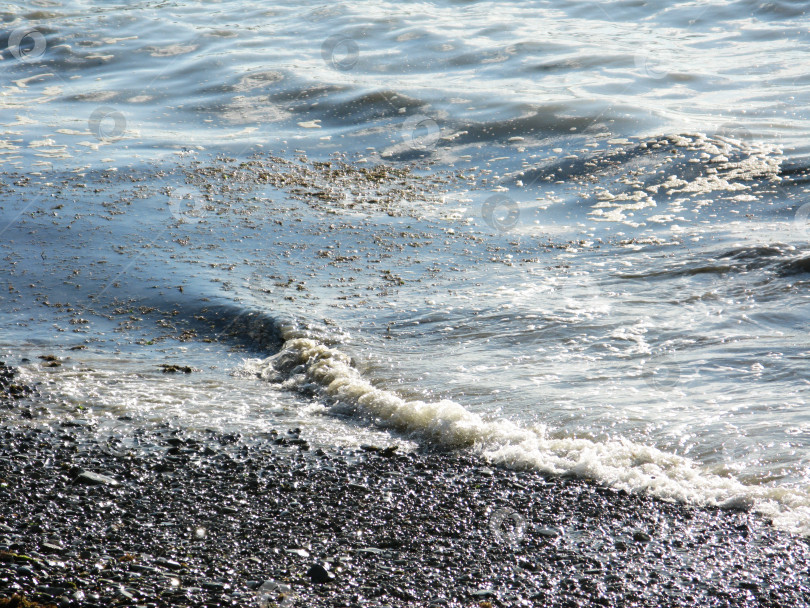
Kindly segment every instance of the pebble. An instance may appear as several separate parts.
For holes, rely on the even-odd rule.
[[[639,542],[645,543],[651,541],[651,536],[647,533],[643,531],[638,530],[634,531],[632,536],[634,541]]]
[[[156,564],[164,567],[171,570],[180,570],[184,567],[178,562],[173,560],[163,558],[159,558],[155,560]]]
[[[193,372],[192,368],[188,366],[175,365],[171,364],[162,364],[158,366],[162,369],[162,373],[184,373],[189,374]]]
[[[470,594],[474,597],[478,599],[494,598],[496,595],[495,591],[491,589],[475,589],[470,591]]]
[[[218,593],[223,593],[230,588],[230,585],[218,582],[204,582],[200,585],[203,589],[211,591]]]
[[[311,555],[310,554],[306,549],[301,548],[298,548],[294,549],[287,549],[286,552],[292,554],[297,555],[303,558],[307,558]]]
[[[329,572],[327,568],[320,564],[316,563],[311,566],[307,572],[312,581],[318,584],[324,584],[330,582],[335,578],[333,574]]]
[[[101,485],[118,486],[119,482],[114,478],[104,475],[88,471],[80,472],[75,479],[75,483],[89,485]]]

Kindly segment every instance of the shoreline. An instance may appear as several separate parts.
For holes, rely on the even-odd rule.
[[[401,453],[393,446],[313,451],[298,431],[282,429],[251,438],[210,432],[192,434],[177,428],[135,432],[132,446],[97,438],[90,428],[71,422],[50,430],[27,428],[23,422],[0,424],[0,599],[19,594],[44,605],[69,606],[613,606],[810,606],[810,540],[776,530],[754,513],[691,507],[615,490],[585,480],[498,469],[464,453],[425,451]]]

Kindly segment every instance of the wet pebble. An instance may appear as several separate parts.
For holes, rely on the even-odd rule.
[[[335,578],[333,574],[328,571],[325,566],[317,563],[311,566],[307,572],[307,574],[314,583],[321,584],[329,583]]]
[[[115,479],[106,475],[104,475],[88,471],[82,471],[75,477],[75,483],[89,485],[103,485],[116,486],[120,483]]]

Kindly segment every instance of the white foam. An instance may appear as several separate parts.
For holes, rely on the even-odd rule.
[[[710,473],[693,460],[623,439],[601,442],[582,438],[552,437],[544,426],[524,427],[507,420],[488,420],[450,400],[431,402],[407,400],[392,392],[376,388],[353,366],[349,356],[309,338],[290,338],[279,353],[255,364],[254,372],[269,381],[283,383],[286,388],[314,390],[330,402],[332,407],[364,418],[378,426],[417,436],[442,447],[473,449],[491,462],[517,469],[532,469],[555,474],[572,473],[630,491],[643,491],[660,498],[702,505],[713,505],[729,509],[753,509],[771,518],[777,527],[810,536],[810,496],[806,491],[769,486],[749,486],[732,477],[725,477]]]

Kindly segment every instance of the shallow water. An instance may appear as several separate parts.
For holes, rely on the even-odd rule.
[[[249,2],[104,4],[46,1],[1,6],[0,250],[8,268],[0,302],[2,356],[52,396],[51,414],[98,420],[101,433],[137,421],[252,431],[276,424],[302,426],[324,443],[382,443],[388,435],[447,446],[469,446],[509,466],[573,472],[670,498],[713,503],[750,499],[785,528],[810,531],[810,415],[807,409],[808,227],[807,18],[799,3],[712,2],[674,6],[630,3],[370,3],[265,6]],[[161,363],[192,365],[191,375],[162,374]],[[38,354],[63,356],[62,367],[44,368]]]

